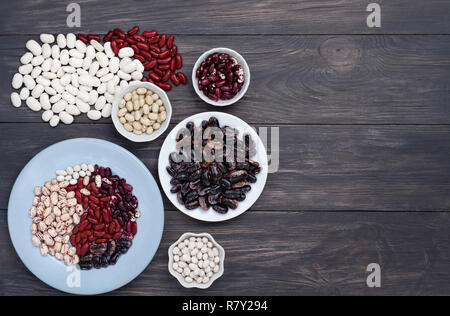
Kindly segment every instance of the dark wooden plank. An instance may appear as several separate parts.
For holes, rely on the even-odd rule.
[[[253,210],[334,210],[428,211],[445,211],[449,209],[450,171],[450,126],[281,126],[279,131],[280,135],[279,152],[279,171],[269,175],[265,191],[253,207]],[[6,209],[10,190],[18,173],[33,156],[46,147],[56,142],[73,137],[97,137],[111,141],[130,150],[148,166],[153,175],[157,178],[157,160],[164,137],[150,143],[139,144],[129,142],[115,131],[112,125],[102,124],[83,124],[59,127],[53,131],[47,124],[28,123],[30,124],[0,124],[2,156],[2,180],[0,184],[0,208]],[[172,210],[173,206],[165,199],[166,208]]]
[[[362,33],[369,34],[380,33],[435,34],[450,33],[450,26],[447,15],[450,5],[447,0],[410,1],[406,0],[386,1],[377,1],[382,7],[382,28],[369,28],[366,24],[366,19],[369,13],[365,10],[370,1],[350,0],[345,1],[329,0],[316,1],[312,0],[286,0],[282,1],[254,0],[241,1],[237,0],[185,1],[169,0],[149,3],[145,1],[108,1],[107,5],[100,1],[77,1],[81,8],[81,32],[105,32],[111,28],[119,26],[125,29],[137,24],[146,29],[158,29],[167,33],[200,34],[356,34]],[[0,12],[1,30],[1,34],[37,33],[58,30],[62,32],[72,31],[66,24],[66,5],[72,1],[51,1],[39,2],[29,1],[2,1]]]
[[[250,66],[252,73],[251,83],[247,95],[239,102],[223,111],[244,117],[251,123],[319,124],[450,124],[449,108],[450,66],[448,59],[450,52],[450,36],[343,36],[339,37],[321,36],[244,36],[240,37],[216,36],[178,36],[177,40],[185,60],[184,72],[190,76],[193,65],[200,54],[209,48],[222,45],[236,49],[244,55]],[[5,92],[0,98],[0,122],[40,122],[40,113],[31,112],[25,105],[19,109],[13,108],[10,101],[11,79],[17,69],[20,57],[25,51],[24,44],[27,37],[0,38],[0,66],[2,70],[0,88]],[[173,121],[177,122],[197,112],[217,109],[200,100],[190,84],[175,89],[169,93],[174,109]],[[76,121],[88,122],[86,115],[76,118]]]
[[[251,212],[231,221],[215,225],[195,221],[178,212],[166,212],[167,219],[162,243],[153,261],[136,280],[111,294],[119,295],[312,295],[450,295],[450,253],[448,227],[450,223],[449,213],[329,213]],[[208,231],[226,250],[225,275],[206,291],[183,289],[167,270],[167,248],[185,231],[203,232]],[[33,276],[20,261],[11,244],[7,228],[6,217],[3,212],[0,216],[0,265],[0,294],[17,295],[37,294],[44,295],[56,295],[63,294],[46,285]],[[381,288],[371,289],[366,286],[366,266],[371,263],[379,263],[382,271]]]

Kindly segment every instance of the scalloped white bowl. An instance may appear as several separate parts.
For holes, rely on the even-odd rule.
[[[168,267],[169,271],[179,282],[183,287],[188,288],[195,288],[206,289],[210,287],[214,281],[221,277],[224,273],[224,269],[225,251],[221,245],[216,242],[212,236],[208,233],[196,233],[186,232],[174,243],[170,246],[168,251],[169,259]],[[219,256],[220,260],[219,267],[219,271],[213,274],[208,283],[197,283],[194,279],[194,281],[190,283],[186,282],[183,276],[179,273],[173,269],[173,254],[172,252],[175,246],[185,239],[192,237],[207,237],[212,243],[219,251]]]

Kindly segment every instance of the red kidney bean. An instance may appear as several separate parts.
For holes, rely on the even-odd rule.
[[[142,49],[141,54],[146,60],[151,61],[152,59],[152,55],[148,52],[143,50]]]
[[[77,186],[75,185],[71,185],[66,187],[66,191],[69,191],[67,192],[72,191],[73,191],[77,189]]]
[[[125,41],[129,43],[130,44],[134,44],[138,43],[135,39],[129,36],[128,35],[125,39]]]
[[[104,243],[105,243],[109,240],[102,238],[104,239],[97,239],[96,242],[97,244]]]
[[[164,71],[170,69],[170,64],[161,64],[157,67],[162,71]]]
[[[170,35],[167,40],[166,45],[168,49],[171,49],[173,47],[174,37],[173,35]]]
[[[82,256],[86,255],[89,249],[90,245],[87,243],[86,243],[81,247],[80,252],[80,256]]]
[[[158,60],[158,64],[169,64],[172,58],[170,57],[165,57],[167,58],[159,59]]]
[[[135,40],[136,39],[138,41],[142,42],[146,42],[146,38],[143,36],[138,34],[134,34],[133,36]]]
[[[170,55],[173,57],[176,56],[177,52],[177,45],[173,45],[173,46],[170,51]]]
[[[126,32],[128,33],[126,34],[130,35],[130,36],[135,34],[139,32],[139,26],[135,26]]]
[[[89,200],[97,205],[99,204],[99,199],[91,195],[89,196]]]
[[[144,36],[148,38],[154,37],[154,36],[158,35],[158,32],[155,30],[151,30],[153,31],[145,31],[141,34]]]
[[[145,59],[142,55],[138,54],[134,54],[133,58],[134,56],[134,58],[139,60],[141,63],[145,63]]]
[[[177,76],[180,80],[182,84],[186,84],[187,82],[187,78],[184,73],[180,72],[179,73],[178,71]]]
[[[178,69],[182,68],[183,63],[181,55],[177,54],[175,57],[176,63],[176,68]]]
[[[77,38],[83,42],[83,43],[88,44],[89,42],[89,40],[82,34],[80,32],[77,36]]]
[[[178,86],[180,84],[180,80],[176,74],[174,73],[172,73],[171,76],[171,81],[175,84],[173,85]]]
[[[149,45],[145,43],[141,42],[139,42],[136,44],[138,48],[144,50],[148,51],[149,49]]]
[[[164,83],[160,82],[159,84],[158,82],[158,86],[162,89],[166,91],[168,91],[172,89],[172,85],[168,83]]]
[[[167,37],[167,35],[166,34],[162,34],[158,43],[158,46],[161,48],[165,45]]]
[[[159,40],[159,36],[154,36],[156,37],[149,38],[148,43],[151,44],[157,43]]]
[[[132,234],[135,235],[137,234],[137,224],[136,222],[132,222],[131,231]]]
[[[166,51],[162,51],[159,55],[158,57],[161,59],[163,59],[169,57],[170,53],[170,50],[164,50]]]
[[[121,30],[122,29],[116,28],[112,31],[121,39],[125,39],[125,33]]]
[[[135,54],[139,54],[140,52],[139,48],[135,45],[133,44],[129,46],[133,49],[133,50]]]
[[[152,45],[149,45],[149,48],[153,51],[159,53],[161,52],[161,50],[158,46],[154,45],[150,44]]]
[[[148,82],[148,78],[144,76],[143,76],[141,80],[143,82]]]
[[[162,76],[162,81],[165,82],[166,82],[170,79],[171,75],[172,74],[170,70],[167,70],[163,77]]]
[[[119,232],[113,235],[113,239],[115,240],[119,239],[122,235],[122,232]]]
[[[176,68],[176,61],[173,57],[170,64],[170,70],[173,72],[175,72]]]
[[[153,58],[159,58],[159,54],[156,52],[152,50],[149,51],[149,52]]]
[[[118,45],[117,42],[113,41],[112,43],[111,41],[111,47],[112,51],[116,54],[114,55],[118,55],[119,51]]]
[[[103,42],[105,42],[105,43],[111,40],[111,39],[114,34],[114,32],[113,31],[109,31],[103,38]]]
[[[122,39],[118,38],[114,38],[110,41],[115,42],[118,44],[118,45],[123,43],[125,41]]]
[[[154,68],[157,64],[157,61],[155,60],[151,60],[151,61],[145,64],[144,67],[145,70],[150,70]]]
[[[162,78],[157,74],[155,72],[151,72],[150,74],[149,72],[149,78],[150,78],[155,81],[159,81],[157,82],[161,81]]]
[[[93,226],[94,230],[98,231],[105,230],[103,229],[107,226],[104,224],[101,224]]]
[[[78,190],[75,191],[75,196],[78,204],[80,204],[82,201],[82,195],[80,191]]]
[[[162,70],[158,68],[154,68],[153,70],[158,76],[162,77],[164,74]]]
[[[90,40],[95,40],[99,42],[100,42],[100,36],[99,36],[95,34],[89,34],[88,33],[87,38],[90,42]]]
[[[89,205],[89,200],[87,196],[86,195],[83,199],[82,204],[83,209],[87,209]]]

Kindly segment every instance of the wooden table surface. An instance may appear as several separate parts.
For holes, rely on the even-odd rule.
[[[47,0],[41,1],[3,1],[0,5],[0,91],[1,179],[0,188],[0,294],[61,294],[34,277],[21,262],[12,246],[7,227],[7,206],[10,190],[19,172],[34,155],[55,142],[74,137],[96,137],[114,142],[132,151],[157,178],[157,158],[164,137],[150,143],[141,144],[131,143],[116,133],[109,119],[93,123],[85,117],[77,117],[74,124],[53,129],[25,106],[17,109],[10,104],[11,79],[17,68],[27,40],[43,33],[104,33],[114,27],[129,28],[134,25],[176,35],[176,42],[185,60],[183,71],[190,76],[194,61],[207,49],[220,46],[236,49],[246,58],[252,73],[250,88],[241,102],[222,110],[242,118],[254,127],[279,127],[279,169],[270,174],[262,196],[251,209],[240,217],[224,223],[208,224],[191,219],[178,211],[164,198],[166,220],[162,242],[156,256],[144,272],[132,282],[111,294],[180,295],[301,295],[309,294],[374,295],[415,295],[450,294],[450,157],[450,25],[448,0],[380,0],[382,23],[381,28],[368,28],[366,22],[368,1],[357,0],[209,1],[78,1],[81,7],[81,28],[69,29],[66,24],[68,1]],[[225,249],[227,254],[225,274],[207,291],[183,289],[167,270],[167,248],[185,231],[210,232]],[[175,88],[170,94],[174,112],[171,127],[189,115],[217,109],[202,102],[196,95],[191,85]],[[368,288],[366,267],[370,263],[380,263],[382,288]]]

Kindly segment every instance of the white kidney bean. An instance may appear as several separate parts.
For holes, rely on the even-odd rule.
[[[26,103],[29,108],[33,111],[40,111],[42,107],[38,100],[37,100],[33,97],[29,97],[26,99]]]
[[[35,66],[37,67],[34,67],[30,75],[31,75],[32,78],[35,79],[41,74],[42,70],[43,69],[39,66]]]
[[[52,115],[54,116],[50,119],[49,123],[51,127],[56,127],[59,123],[60,119],[58,115]]]
[[[44,91],[44,86],[40,85],[42,84],[37,84],[33,90],[32,90],[31,94],[35,99],[39,98]]]
[[[120,58],[128,57],[132,57],[134,54],[134,52],[132,48],[130,47],[124,47],[119,50],[119,54],[118,54]]]
[[[72,123],[74,119],[73,116],[65,111],[61,111],[59,114],[60,120],[65,124],[70,124]]]
[[[33,68],[34,67],[30,64],[25,64],[27,65],[23,65],[18,68],[19,73],[23,75],[30,74]]]
[[[61,47],[61,49],[66,47],[66,38],[64,34],[58,34],[56,38],[57,44],[60,49]]]
[[[31,52],[27,52],[21,57],[20,62],[23,64],[29,64],[31,61],[33,57],[33,54]]]
[[[74,48],[75,46],[76,38],[75,34],[71,33],[68,33],[66,36],[66,44],[68,48]]]
[[[54,59],[58,59],[60,55],[60,47],[56,45],[53,45],[51,48],[51,57]]]
[[[26,48],[34,55],[36,56],[41,55],[42,51],[42,49],[40,45],[34,40],[28,40],[26,44]]]
[[[23,75],[19,73],[16,73],[13,77],[12,82],[12,86],[14,89],[18,89],[22,86],[23,82]]]
[[[22,102],[21,103],[21,99],[18,93],[17,92],[13,92],[12,94],[11,92],[11,101],[14,107],[20,107]]]
[[[101,112],[97,110],[91,110],[87,112],[87,115],[89,119],[94,120],[99,120],[101,117]]]
[[[47,110],[42,113],[42,120],[45,122],[49,122],[51,118],[52,118],[54,114],[53,111],[49,110]]]

